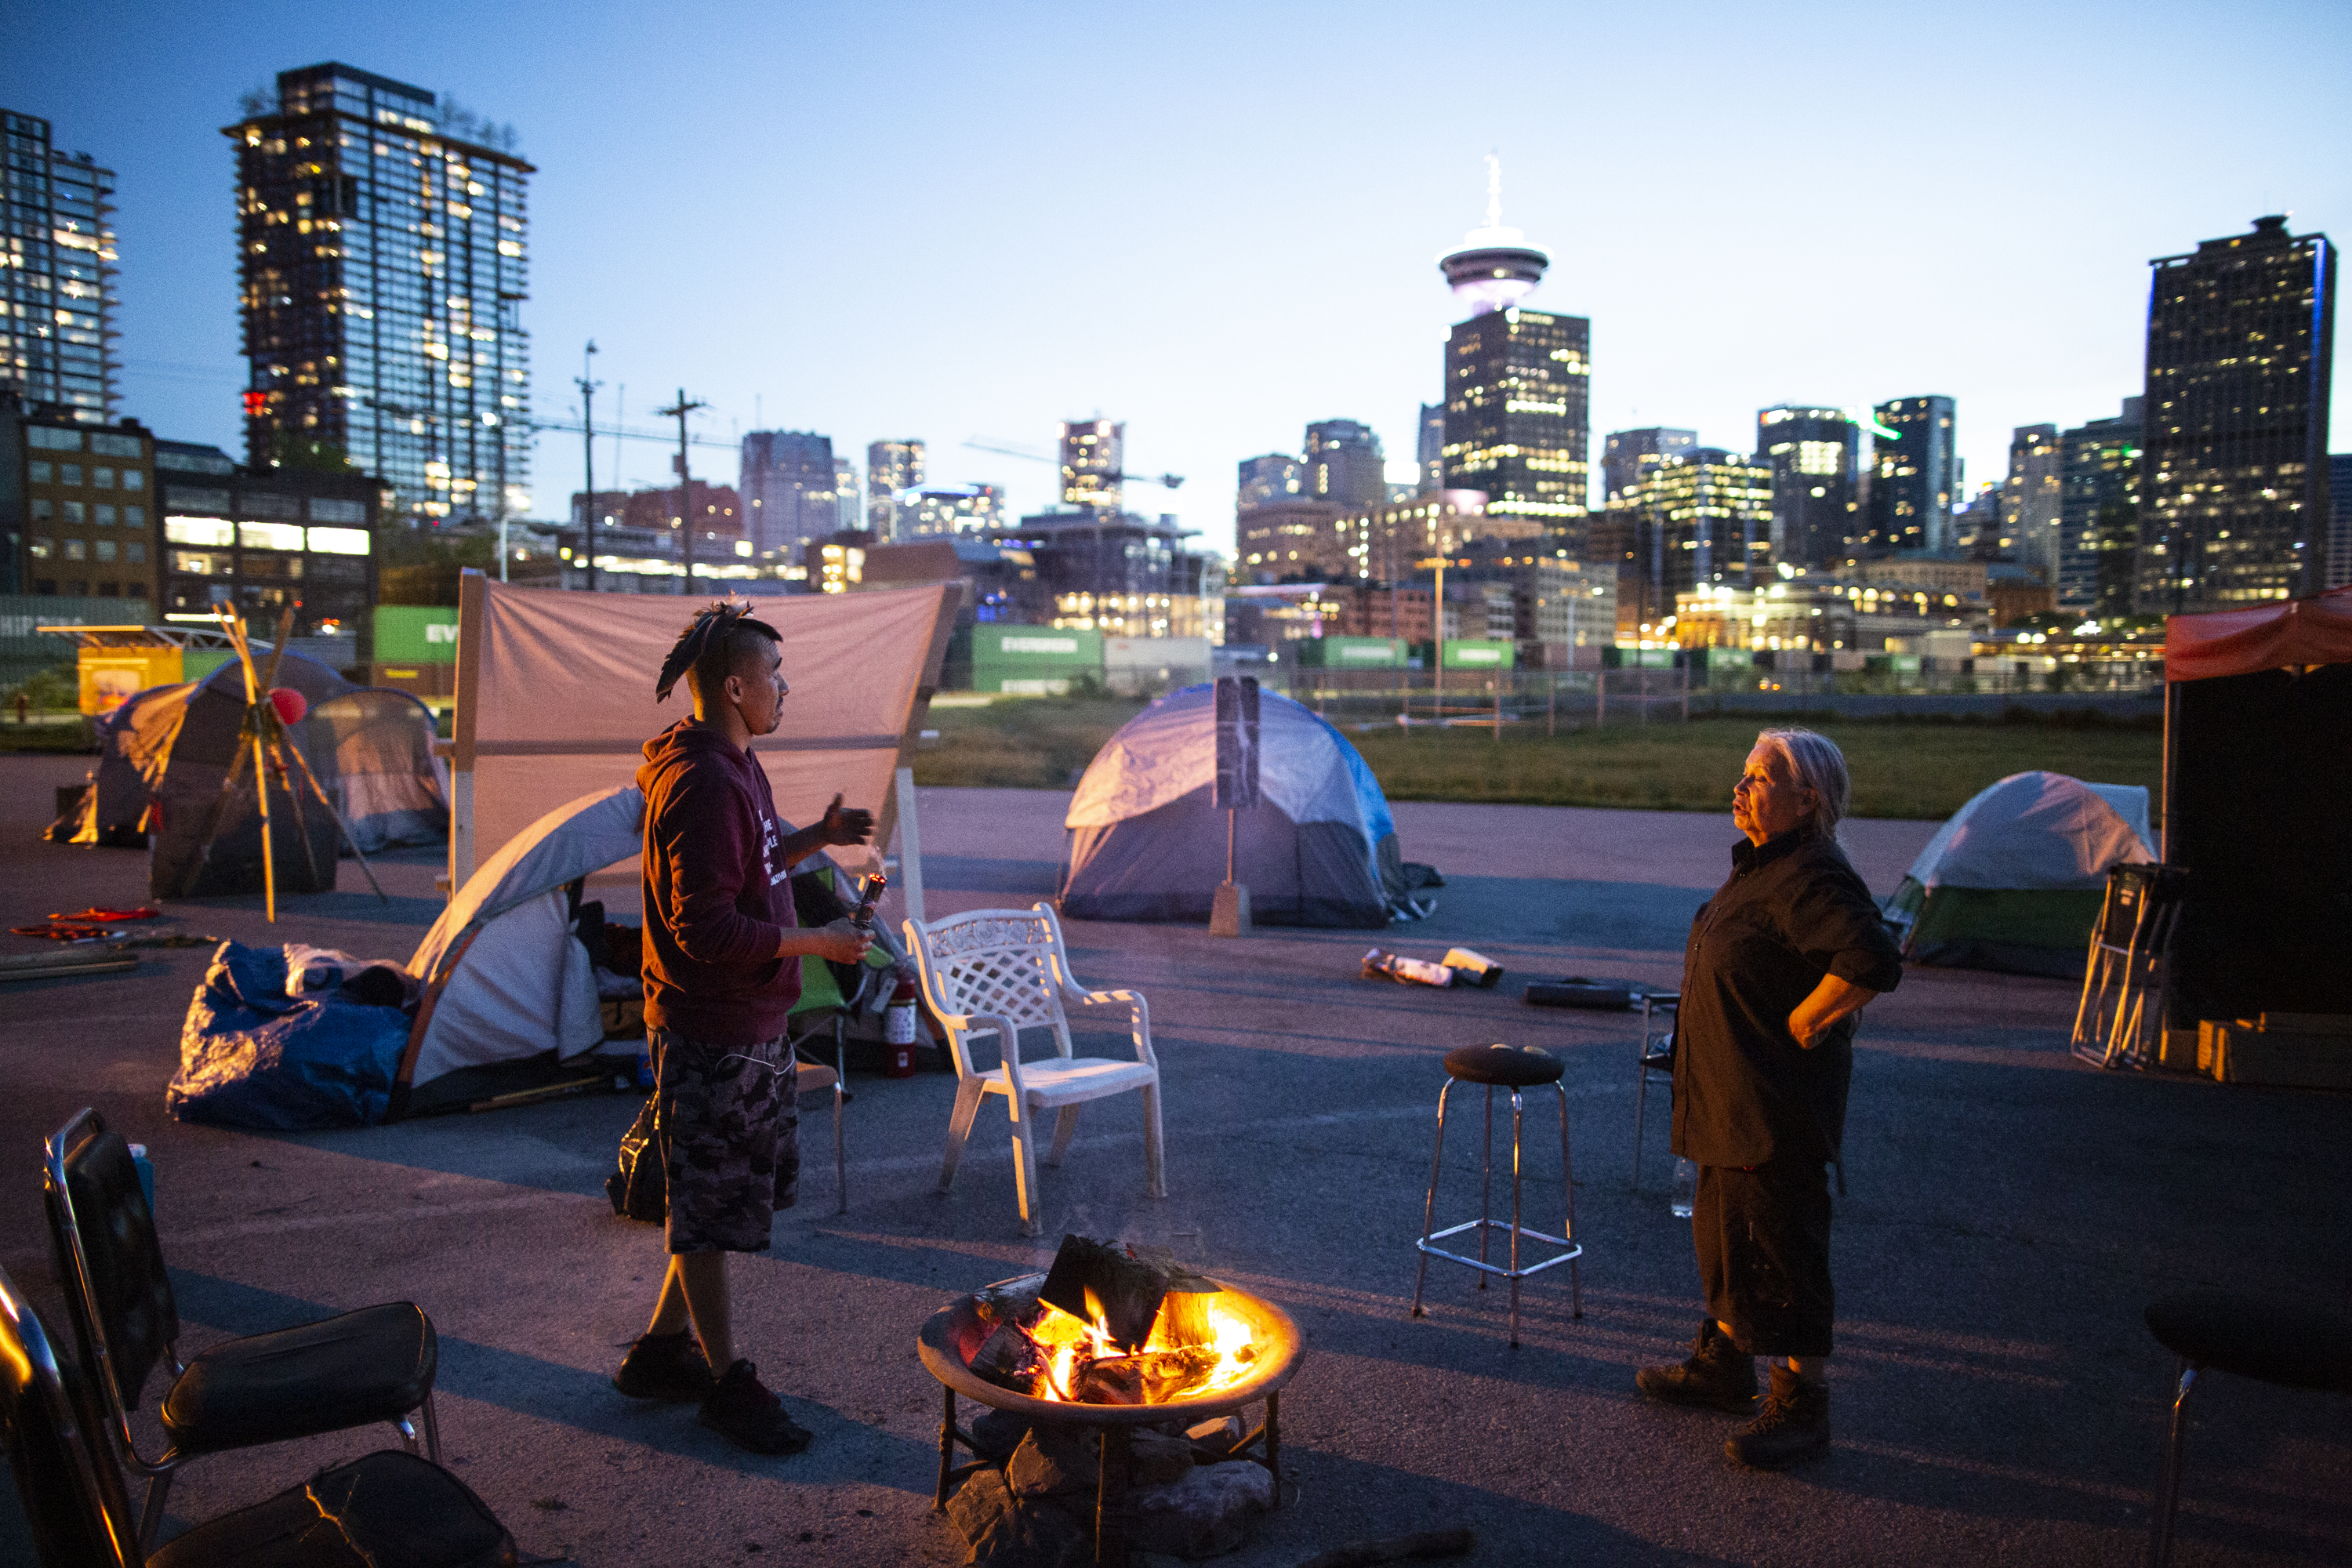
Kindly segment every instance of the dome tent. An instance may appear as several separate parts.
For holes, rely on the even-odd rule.
[[[1227,823],[1213,802],[1216,760],[1214,686],[1204,682],[1158,700],[1118,731],[1089,763],[1065,820],[1070,834],[1058,894],[1064,914],[1082,920],[1207,921],[1226,866]],[[1410,883],[1398,850],[1393,820],[1375,777],[1354,747],[1331,725],[1290,698],[1268,690],[1260,696],[1259,783],[1263,805],[1239,813],[1234,825],[1234,876],[1250,889],[1253,921],[1258,924],[1379,928],[1405,900]]]
[[[1884,910],[1889,921],[1905,930],[1905,957],[1922,963],[2065,977],[2080,975],[2111,865],[2150,863],[2147,789],[2138,786],[2087,784],[2062,774],[2037,770],[2008,776],[1974,795],[1932,837]]]
[[[406,966],[425,985],[393,1090],[392,1113],[396,1119],[519,1087],[601,1044],[604,1027],[592,956],[575,935],[568,884],[642,855],[644,795],[633,784],[598,791],[555,808],[511,837],[467,879],[434,923]]]

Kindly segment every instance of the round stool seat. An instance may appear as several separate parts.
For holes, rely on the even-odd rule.
[[[2168,1349],[2194,1364],[2284,1386],[2352,1393],[2352,1319],[2326,1308],[2213,1289],[2199,1289],[2164,1297],[2147,1307],[2145,1319],[2152,1333]]]
[[[1559,1059],[1535,1048],[1515,1048],[1500,1045],[1462,1047],[1448,1053],[1443,1060],[1446,1072],[1456,1080],[1519,1088],[1555,1082],[1562,1077],[1564,1065]]]

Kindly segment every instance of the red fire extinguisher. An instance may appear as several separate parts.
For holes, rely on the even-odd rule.
[[[885,1042],[887,1047],[886,1078],[905,1079],[915,1075],[913,1054],[916,1031],[917,990],[913,975],[902,970],[885,1012]]]

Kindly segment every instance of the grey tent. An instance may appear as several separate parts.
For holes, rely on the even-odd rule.
[[[128,699],[99,725],[100,763],[78,811],[52,830],[52,836],[76,843],[135,845],[152,836],[152,894],[163,898],[259,890],[260,829],[249,757],[238,789],[225,802],[220,788],[238,752],[246,706],[243,668],[232,660],[199,680],[148,689]],[[276,683],[303,694],[309,713],[288,732],[365,853],[399,844],[432,843],[446,837],[446,791],[431,748],[436,730],[430,710],[406,692],[355,685],[315,661],[289,651],[280,660]],[[322,890],[332,887],[340,838],[332,820],[304,790],[303,812],[274,781],[271,793],[276,864],[286,891]]]
[[[1072,918],[1151,921],[1206,921],[1226,868],[1227,816],[1213,805],[1215,771],[1214,687],[1202,683],[1157,700],[1114,735],[1085,771],[1066,820],[1070,835],[1060,885],[1061,909]],[[1259,771],[1263,805],[1241,812],[1235,823],[1234,876],[1250,889],[1254,921],[1272,925],[1380,928],[1404,901],[1410,888],[1389,808],[1369,765],[1339,732],[1310,710],[1287,698],[1267,691],[1261,696]]]

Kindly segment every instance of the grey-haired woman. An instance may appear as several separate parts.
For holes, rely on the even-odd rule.
[[[1747,1413],[1756,1405],[1755,1356],[1771,1358],[1769,1390],[1752,1419],[1726,1442],[1728,1456],[1753,1468],[1776,1469],[1824,1453],[1831,1441],[1824,1366],[1832,1349],[1833,1299],[1829,1263],[1831,1205],[1825,1168],[1841,1150],[1858,1011],[1901,979],[1900,952],[1836,837],[1852,793],[1843,756],[1830,740],[1806,730],[1761,731],[1733,794],[1733,822],[1742,834],[1729,878],[1697,913],[1688,940],[1675,1052],[1673,1150],[1700,1166],[1692,1226],[1708,1311],[1685,1363],[1639,1370],[1636,1386],[1657,1399]]]

